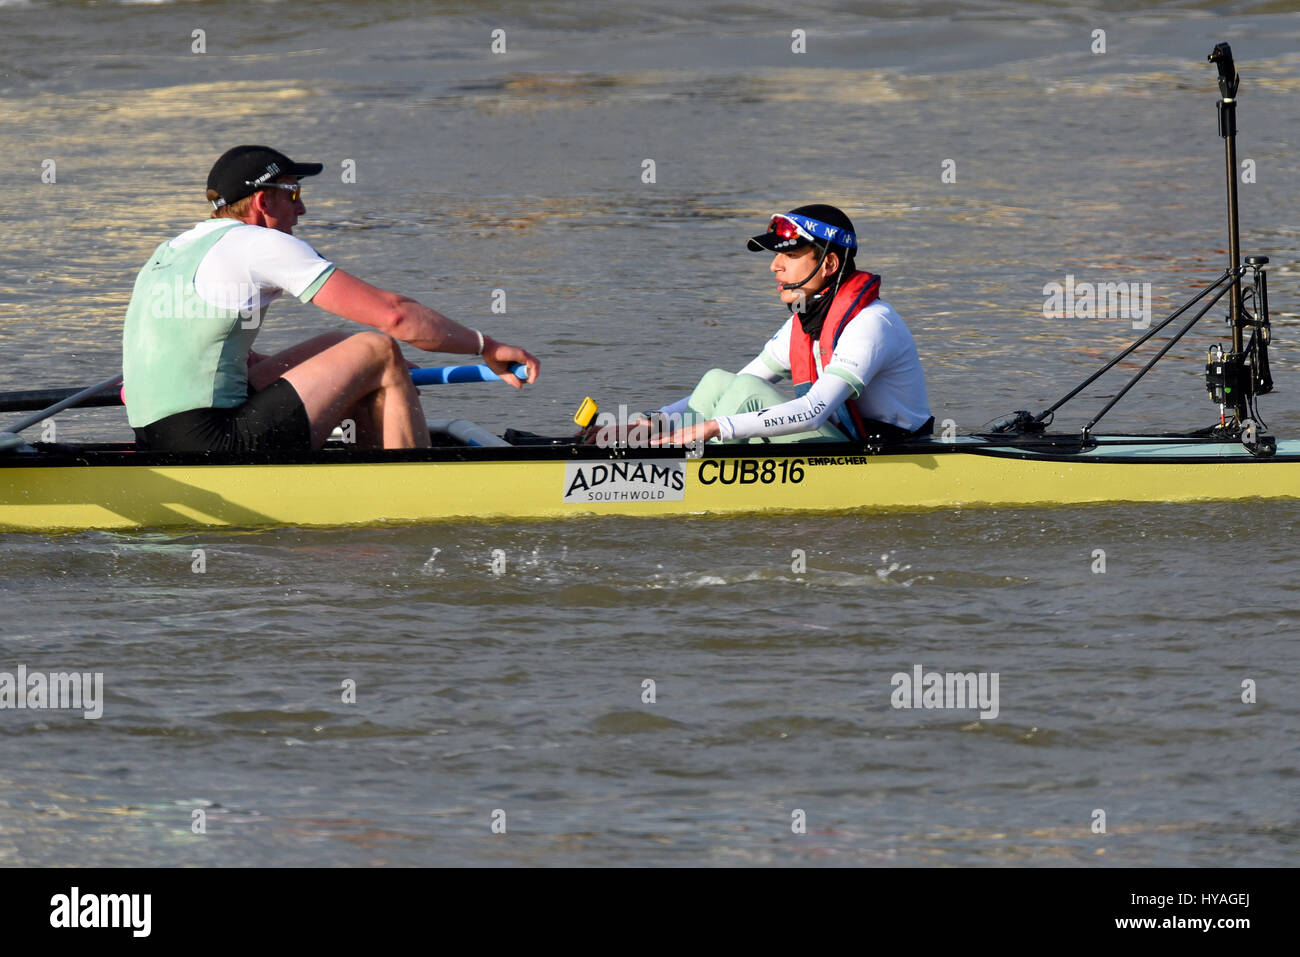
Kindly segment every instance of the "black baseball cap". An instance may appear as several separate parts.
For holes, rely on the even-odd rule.
[[[747,248],[752,251],[786,252],[811,245],[823,248],[828,245],[851,253],[857,249],[856,235],[852,222],[842,210],[826,204],[810,204],[795,208],[784,214],[776,214],[771,218],[767,231],[748,240]]]
[[[212,202],[215,209],[232,204],[254,193],[262,186],[284,176],[315,176],[323,171],[323,163],[296,163],[284,154],[266,146],[242,145],[230,149],[217,160],[208,175],[207,188],[216,192],[220,198]]]

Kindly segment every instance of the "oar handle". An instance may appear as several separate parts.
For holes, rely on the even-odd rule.
[[[422,368],[412,370],[412,381],[417,385],[436,385],[501,380],[499,376],[485,364]],[[528,373],[527,367],[522,364],[515,364],[510,371],[522,380],[526,380]]]

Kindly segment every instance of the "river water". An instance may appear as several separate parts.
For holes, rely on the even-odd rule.
[[[1300,612],[1294,504],[1244,504],[429,526],[424,528],[0,536],[0,670],[102,672],[104,715],[0,709],[0,864],[106,865],[639,864],[1274,865],[1294,862],[1297,843],[1296,633]],[[583,395],[639,409],[680,398],[710,366],[741,367],[783,320],[764,259],[743,249],[773,211],[822,200],[850,211],[869,267],[919,342],[936,417],[967,431],[1014,408],[1043,408],[1136,334],[1132,317],[1043,318],[1047,282],[1149,282],[1155,318],[1224,268],[1223,175],[1210,48],[1228,39],[1243,76],[1239,149],[1255,180],[1240,187],[1244,252],[1270,254],[1277,390],[1262,409],[1276,435],[1298,435],[1296,155],[1300,147],[1300,5],[1184,3],[923,2],[888,4],[648,4],[384,2],[250,5],[216,3],[0,3],[0,390],[92,383],[118,369],[121,319],[136,271],[157,243],[204,217],[202,183],[213,158],[237,142],[267,142],[327,169],[306,187],[299,235],[344,268],[536,352],[543,378],[521,394],[489,385],[425,391],[428,414],[558,433]],[[1209,425],[1202,355],[1223,326],[1208,320],[1109,416],[1107,424],[1153,431]],[[999,712],[893,708],[894,674],[996,672]],[[276,303],[257,344],[264,352],[347,324],[308,305]],[[130,437],[116,412],[60,415],[59,440]],[[1103,384],[1056,420],[1075,429],[1114,392]]]

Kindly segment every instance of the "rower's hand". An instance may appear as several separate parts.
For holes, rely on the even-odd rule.
[[[630,445],[629,435],[636,432],[637,444],[643,448],[648,442],[647,436],[652,433],[651,420],[643,415],[637,415],[627,420],[624,426],[598,425],[596,421],[575,435],[580,444],[624,447]]]
[[[716,420],[707,420],[676,431],[669,435],[650,439],[652,446],[672,445],[677,446],[685,446],[694,443],[703,443],[719,436],[720,428]]]
[[[482,359],[489,367],[507,383],[516,388],[522,388],[522,381],[510,371],[512,365],[521,363],[526,365],[528,373],[526,380],[529,384],[534,383],[540,370],[540,363],[538,359],[522,348],[501,343],[485,335]]]

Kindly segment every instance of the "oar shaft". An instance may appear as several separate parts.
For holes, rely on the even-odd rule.
[[[82,401],[105,391],[119,387],[124,379],[119,375],[113,378],[73,393],[49,406],[10,425],[5,431],[12,433],[17,433],[70,407],[77,405]]]
[[[84,393],[88,390],[58,389],[41,389],[0,393],[0,412],[20,412],[42,410]],[[434,385],[486,381],[498,381],[499,377],[485,365],[457,366],[421,368],[412,371],[412,379],[416,385]],[[81,408],[121,406],[121,398],[115,393],[98,394],[99,387],[92,387],[97,391],[74,403]],[[527,368],[519,363],[510,370],[522,379],[527,377]]]
[[[42,410],[75,394],[79,390],[64,388],[60,389],[39,389],[0,393],[0,412],[19,412]],[[122,405],[120,397],[117,393],[105,393],[91,396],[77,404],[79,408],[118,406]]]

